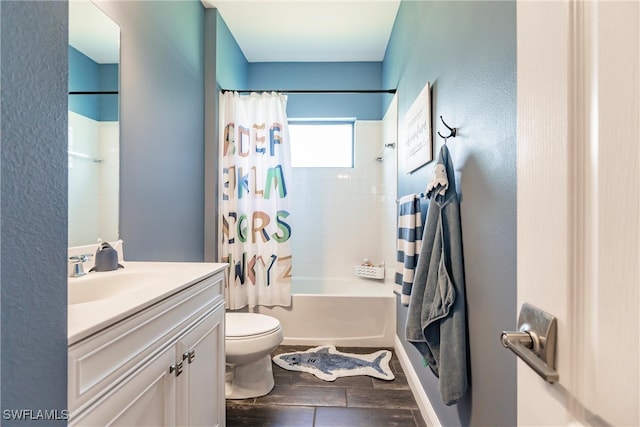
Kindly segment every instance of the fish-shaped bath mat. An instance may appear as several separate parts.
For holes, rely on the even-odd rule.
[[[308,372],[325,381],[334,381],[339,377],[366,375],[385,380],[391,380],[395,378],[389,367],[389,362],[391,358],[391,350],[382,350],[369,354],[356,354],[339,352],[334,346],[319,346],[308,350],[281,354],[273,357],[273,362],[286,370]]]

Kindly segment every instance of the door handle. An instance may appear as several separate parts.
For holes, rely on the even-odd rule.
[[[559,381],[559,375],[555,368],[555,360],[557,329],[557,322],[555,317],[525,302],[521,309],[518,321],[519,331],[503,331],[501,335],[501,342],[504,347],[510,349],[538,374],[549,383],[553,383]]]

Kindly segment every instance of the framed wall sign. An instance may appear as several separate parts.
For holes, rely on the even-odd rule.
[[[404,119],[404,149],[406,160],[407,173],[410,173],[433,160],[432,146],[431,119],[430,82],[427,82],[425,86],[415,100],[407,112]]]

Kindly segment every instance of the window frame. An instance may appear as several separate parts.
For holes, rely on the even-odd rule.
[[[321,126],[342,125],[348,125],[351,127],[350,138],[350,166],[337,166],[339,165],[324,166],[320,165],[316,166],[297,166],[293,164],[293,158],[292,161],[292,167],[297,168],[348,168],[352,169],[355,168],[355,126],[356,118],[317,118],[312,119],[308,118],[288,118],[288,126],[297,125]]]

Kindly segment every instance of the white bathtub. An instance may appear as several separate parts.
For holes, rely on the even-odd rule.
[[[292,284],[292,307],[256,307],[253,311],[277,317],[283,328],[285,338],[283,344],[292,345],[315,345],[332,344],[338,346],[381,347],[393,347],[396,330],[395,323],[395,299],[391,285],[372,280],[356,278],[350,279],[325,279],[295,278]]]

